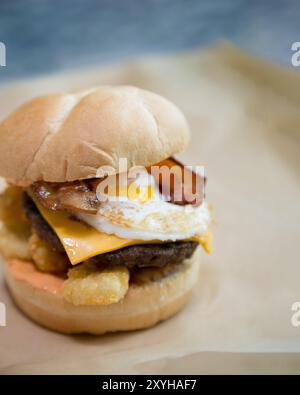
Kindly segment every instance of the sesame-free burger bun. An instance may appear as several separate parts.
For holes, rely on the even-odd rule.
[[[187,301],[193,287],[197,281],[199,264],[197,253],[191,259],[180,265],[175,272],[159,280],[147,282],[141,285],[131,285],[124,299],[117,303],[104,306],[76,306],[64,300],[62,293],[63,280],[57,276],[37,271],[32,262],[15,259],[5,259],[5,274],[9,289],[18,307],[33,320],[43,326],[62,333],[80,333],[103,334],[107,332],[134,330],[149,327],[173,315],[181,309]]]
[[[129,167],[137,165],[148,166],[158,162],[185,149],[189,139],[188,125],[181,111],[173,104],[159,95],[132,86],[103,86],[75,93],[58,93],[36,98],[26,103],[14,112],[0,124],[0,175],[13,183],[24,185],[41,180],[52,182],[63,182],[95,177],[98,168],[106,164],[118,170],[118,158],[127,158]]]

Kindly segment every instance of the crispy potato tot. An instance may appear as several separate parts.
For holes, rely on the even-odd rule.
[[[145,284],[152,282],[157,282],[163,279],[177,271],[183,268],[187,264],[186,262],[179,265],[177,264],[173,264],[169,263],[161,267],[151,267],[137,268],[133,270],[130,274],[130,281],[132,284],[136,284],[140,285]]]
[[[23,188],[12,186],[7,186],[3,193],[0,196],[0,220],[10,232],[13,232],[23,237],[29,237],[30,233],[30,224],[25,215],[24,211],[22,207],[21,198],[23,192]]]
[[[0,221],[0,252],[3,256],[8,257],[13,257],[21,259],[30,260],[31,258],[31,254],[29,246],[28,238],[21,235],[17,235],[16,233],[11,231]]]
[[[68,278],[64,283],[64,298],[69,302],[75,305],[107,305],[119,302],[126,295],[129,285],[129,272],[127,268],[123,267],[118,267],[101,269],[89,263],[84,263],[73,268],[68,271]]]
[[[0,252],[5,256],[16,257],[22,259],[30,259],[31,257],[28,240],[30,235],[30,225],[22,209],[21,201],[22,189],[18,187],[5,185],[1,188],[0,201]]]
[[[29,244],[32,258],[36,266],[40,271],[50,273],[55,273],[57,274],[62,273],[66,273],[68,269],[68,261],[65,255],[60,254],[53,250],[49,244],[43,240],[41,240],[34,232],[29,240]]]

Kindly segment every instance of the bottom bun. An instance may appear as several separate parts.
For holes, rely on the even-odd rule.
[[[196,253],[193,258],[178,266],[178,270],[158,281],[149,282],[141,285],[131,284],[124,299],[117,303],[104,306],[76,306],[64,300],[62,292],[62,285],[64,280],[54,275],[38,272],[32,262],[23,261],[18,259],[6,259],[5,264],[6,279],[11,293],[18,307],[33,320],[43,326],[62,333],[79,333],[102,334],[109,332],[135,330],[149,327],[172,316],[182,308],[187,301],[193,287],[197,281],[199,264]]]

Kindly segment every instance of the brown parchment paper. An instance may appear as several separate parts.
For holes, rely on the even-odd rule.
[[[300,110],[300,76],[295,71],[282,69],[252,58],[226,44],[213,49],[156,58],[149,58],[125,64],[66,73],[4,86],[0,89],[1,118],[22,102],[36,95],[59,90],[74,90],[97,84],[132,84],[155,91],[171,99],[185,112],[192,130],[192,142],[189,149],[180,157],[189,165],[204,165],[208,179],[207,199],[214,204],[217,223],[214,227],[214,253],[210,256],[200,255],[203,262],[198,285],[190,302],[184,311],[173,318],[149,330],[98,337],[82,336],[65,336],[48,331],[32,323],[19,312],[12,302],[2,279],[0,285],[0,300],[7,306],[7,327],[0,327],[0,373],[264,373],[300,373],[300,327],[294,327],[291,322],[293,302],[300,301]]]

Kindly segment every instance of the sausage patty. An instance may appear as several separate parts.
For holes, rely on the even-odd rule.
[[[173,242],[157,244],[145,244],[130,246],[117,250],[98,255],[90,259],[91,262],[101,265],[124,265],[129,268],[156,267],[161,267],[170,264],[178,264],[191,257],[198,245],[198,242],[188,241]],[[64,248],[58,237],[42,216],[31,198],[24,192],[23,199],[23,206],[27,216],[39,238],[43,239],[51,245],[54,250],[60,253],[65,253]]]
[[[65,250],[61,242],[56,234],[50,226],[42,216],[39,211],[32,199],[31,199],[27,193],[24,193],[22,197],[22,204],[25,211],[27,217],[30,222],[34,230],[40,239],[44,240],[50,244],[55,251],[61,253],[65,253]]]
[[[130,246],[114,251],[98,255],[90,259],[90,261],[96,264],[117,265],[124,265],[130,269],[136,267],[140,268],[147,267],[161,267],[170,264],[178,264],[191,257],[197,247],[198,243],[191,241],[179,241],[181,242],[176,242],[157,244],[145,244]]]

